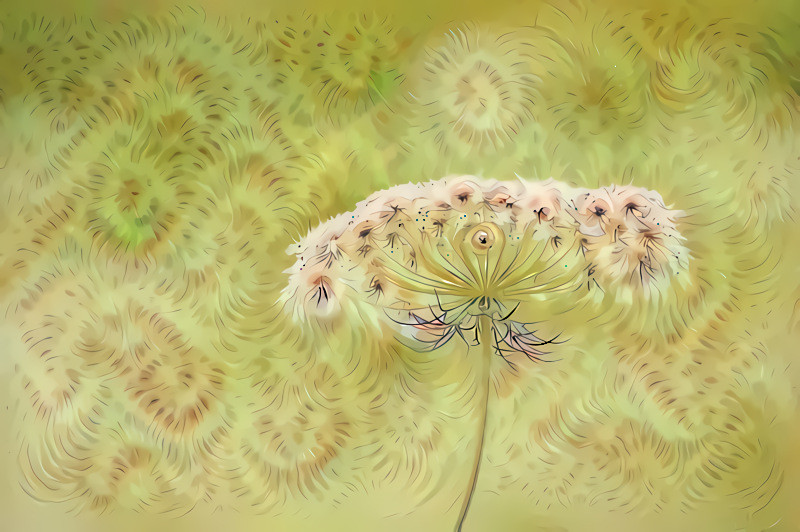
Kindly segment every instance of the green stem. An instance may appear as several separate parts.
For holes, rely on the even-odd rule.
[[[492,349],[492,319],[488,316],[483,315],[479,317],[478,325],[479,345],[469,348],[471,361],[477,370],[477,376],[475,384],[478,388],[476,395],[478,399],[478,413],[479,421],[478,438],[474,460],[474,464],[470,478],[468,491],[460,512],[456,527],[456,532],[461,532],[475,489],[479,473],[485,435],[486,420],[488,407],[490,367],[493,354]]]

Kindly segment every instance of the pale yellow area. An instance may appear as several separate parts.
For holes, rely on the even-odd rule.
[[[570,333],[555,361],[512,369],[493,359],[482,467],[464,530],[676,530],[800,530],[800,372],[796,361],[800,335],[800,96],[800,9],[795,2],[512,2],[296,3],[276,7],[254,1],[206,2],[182,8],[155,3],[15,1],[0,8],[0,431],[0,530],[450,530],[456,520],[473,464],[479,420],[474,402],[483,388],[470,351],[455,342],[432,354],[402,348],[366,309],[361,322],[297,323],[277,302],[294,258],[284,250],[320,222],[349,209],[376,190],[461,173],[500,179],[557,179],[581,188],[628,184],[659,191],[668,205],[687,214],[677,225],[691,254],[688,281],[676,282],[657,302],[615,292],[577,309],[558,297],[542,304],[543,329]]]

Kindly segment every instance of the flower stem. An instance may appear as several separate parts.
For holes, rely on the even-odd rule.
[[[481,315],[478,322],[478,333],[479,345],[470,347],[470,357],[478,373],[475,381],[477,402],[476,409],[479,423],[478,436],[474,460],[474,465],[470,476],[469,487],[460,512],[456,527],[456,532],[461,532],[475,489],[479,473],[485,435],[489,393],[489,384],[492,349],[492,322],[489,316]]]

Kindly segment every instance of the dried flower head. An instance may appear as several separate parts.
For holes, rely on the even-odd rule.
[[[496,352],[517,351],[536,359],[542,352],[540,347],[554,341],[539,339],[530,328],[535,305],[555,293],[574,293],[577,298],[596,287],[618,286],[646,297],[654,295],[687,265],[688,254],[674,225],[677,212],[667,209],[658,193],[639,188],[614,186],[593,190],[576,189],[553,180],[533,183],[520,180],[512,182],[487,181],[464,175],[418,185],[406,184],[376,193],[356,206],[355,211],[337,216],[313,230],[303,241],[288,250],[298,257],[283,297],[292,304],[296,318],[326,320],[353,308],[353,298],[366,301],[417,348],[436,349],[455,336],[475,328],[479,316],[491,317]],[[365,319],[362,306],[357,315]]]

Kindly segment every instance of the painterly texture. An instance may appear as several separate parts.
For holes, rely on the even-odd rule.
[[[452,529],[471,480],[482,386],[488,385],[480,470],[464,529],[555,530],[796,530],[800,525],[800,440],[796,352],[800,334],[798,195],[800,187],[800,14],[794,6],[589,3],[555,0],[510,8],[380,12],[360,6],[297,10],[226,6],[157,8],[136,13],[85,8],[74,14],[20,5],[0,18],[0,340],[2,347],[5,509],[19,530],[56,522],[64,529],[127,527],[278,529]],[[482,382],[465,322],[446,328],[438,310],[473,300],[477,274],[458,289],[429,291],[407,305],[375,306],[378,297],[404,302],[432,279],[443,282],[447,254],[480,222],[511,230],[506,217],[531,217],[522,230],[485,235],[508,243],[507,253],[545,253],[540,265],[567,258],[494,338],[498,347],[523,355],[493,356]],[[413,230],[376,229],[387,190],[416,207]],[[304,264],[310,245],[351,261],[334,277]],[[465,219],[439,213],[465,193],[457,175],[468,175]],[[323,228],[350,225],[355,226],[335,250]],[[536,230],[532,219],[552,221],[558,206],[570,204],[577,213]],[[513,213],[505,203],[520,196],[522,183],[539,188]],[[534,288],[521,275],[502,292]],[[625,223],[637,229],[619,239],[612,228]],[[425,247],[425,231],[446,245]],[[408,275],[410,265],[424,270],[425,279]]]

